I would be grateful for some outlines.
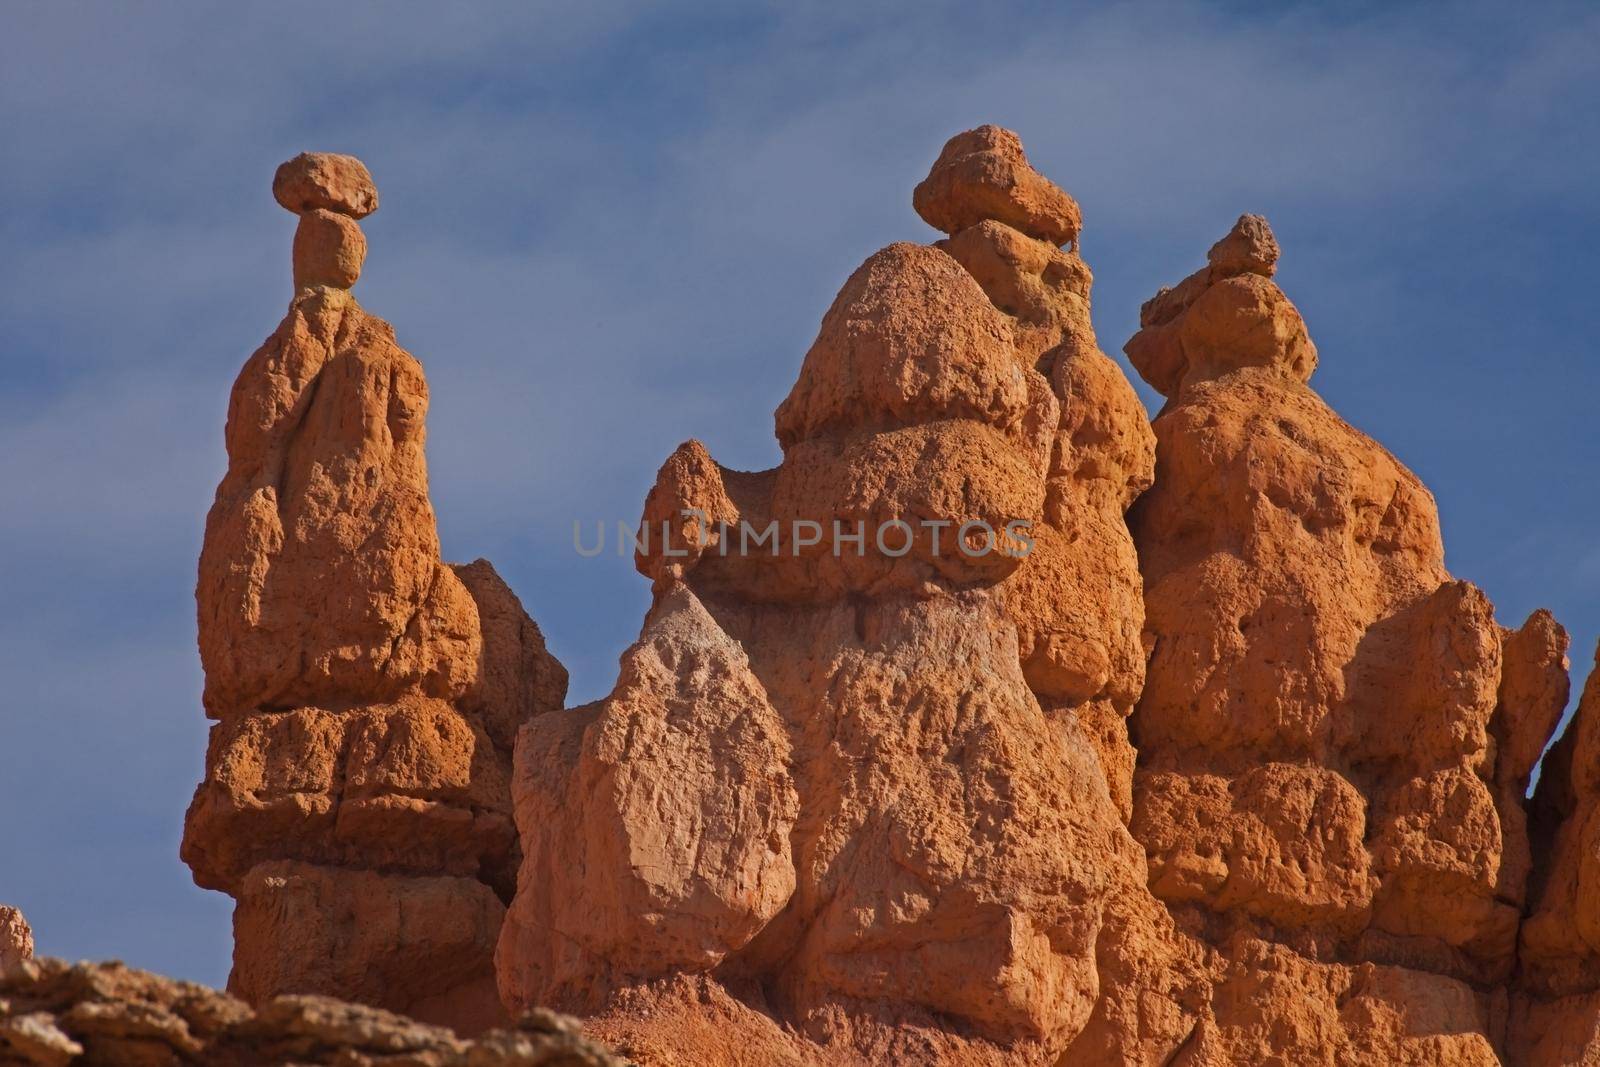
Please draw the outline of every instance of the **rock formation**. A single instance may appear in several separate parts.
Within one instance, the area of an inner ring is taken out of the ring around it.
[[[1546,611],[1502,628],[1483,592],[1446,572],[1436,506],[1421,481],[1311,390],[1318,354],[1299,312],[1273,280],[1281,250],[1265,219],[1247,214],[1210,251],[1206,266],[1146,303],[1126,355],[1167,402],[1153,423],[1094,333],[1078,203],[1033,168],[1011,132],[985,126],[950,139],[912,201],[943,239],[880,249],[845,281],[775,416],[779,467],[735,472],[690,440],[667,459],[644,503],[636,560],[654,601],[606,699],[562,711],[566,678],[518,601],[487,563],[442,564],[422,453],[427,394],[419,364],[349,296],[367,251],[357,220],[378,207],[370,175],[350,156],[301,156],[279,168],[274,195],[299,216],[290,314],[242,371],[229,408],[229,467],[208,520],[197,599],[212,742],[183,845],[198,882],[236,896],[234,992],[258,1007],[111,971],[26,963],[0,989],[0,1040],[45,1064],[98,1047],[322,1062],[521,1063],[527,1032],[469,1042],[367,1010],[282,993],[334,993],[468,1030],[551,1005],[646,1064],[1531,1065],[1600,1064],[1600,672],[1545,767],[1531,812],[1524,795],[1567,701],[1567,635]],[[569,1029],[539,1022],[545,1039],[577,1047]]]
[[[952,140],[916,199],[926,218],[954,232],[938,245],[893,244],[870,257],[843,286],[775,419],[783,464],[753,475],[722,468],[693,440],[669,458],[646,502],[639,569],[653,580],[656,599],[611,696],[593,705],[528,721],[521,732],[513,790],[525,860],[498,954],[502,992],[513,1006],[547,1003],[587,1014],[598,1032],[651,1062],[1051,1062],[1084,1026],[1103,987],[1094,955],[1109,901],[1143,893],[1143,860],[1123,824],[1131,759],[1121,721],[1140,688],[1139,573],[1121,511],[1151,476],[1152,438],[1131,387],[1095,345],[1088,317],[1089,272],[1075,252],[1077,205],[1028,166],[1013,135],[990,127]],[[706,1042],[720,1040],[754,1058],[706,1056]],[[1108,786],[1101,751],[1115,764],[1119,797]]]
[[[1145,305],[1128,357],[1168,401],[1152,428],[1127,381],[1094,341],[1077,204],[1030,167],[1014,135],[989,126],[951,139],[913,201],[948,237],[932,246],[893,245],[870,257],[841,290],[775,419],[783,464],[753,475],[723,468],[692,440],[666,462],[645,504],[638,568],[653,580],[654,604],[607,700],[524,725],[512,789],[525,858],[498,956],[502,993],[513,1006],[554,1002],[648,1062],[1186,1063],[1489,1064],[1506,1052],[1519,924],[1532,867],[1523,793],[1565,703],[1565,632],[1543,611],[1513,632],[1498,625],[1485,595],[1445,571],[1436,508],[1423,485],[1382,448],[1340,420],[1307,385],[1318,356],[1299,313],[1272,280],[1280,250],[1265,220],[1247,215],[1211,250],[1206,267]],[[1561,824],[1574,856],[1553,941],[1570,951],[1582,910],[1580,814]],[[1574,812],[1600,790],[1574,783],[1553,807]]]
[[[1483,992],[1510,979],[1530,857],[1522,800],[1530,773],[1565,704],[1565,633],[1542,611],[1514,633],[1497,626],[1484,593],[1446,573],[1435,505],[1423,485],[1382,448],[1338,418],[1307,384],[1318,358],[1298,312],[1272,280],[1279,249],[1264,219],[1247,215],[1210,251],[1208,266],[1146,303],[1126,352],[1143,377],[1168,398],[1154,424],[1158,445],[1155,483],[1130,512],[1144,579],[1149,668],[1132,724],[1139,752],[1132,828],[1149,858],[1150,886],[1183,926],[1215,952],[1218,978],[1196,1048],[1222,1050],[1223,1061],[1492,1063],[1502,1035],[1505,995]]]
[[[34,944],[32,931],[19,910],[8,906],[0,906],[0,973],[33,957]]]
[[[231,393],[226,435],[229,466],[208,516],[196,590],[206,712],[214,720],[204,777],[188,813],[182,853],[198,884],[234,895],[235,956],[230,990],[254,1003],[281,993],[329,993],[470,1030],[500,1018],[491,957],[519,858],[509,793],[512,745],[522,721],[563,704],[566,676],[512,592],[485,561],[459,567],[441,562],[423,455],[428,394],[420,363],[397,344],[390,325],[366,313],[347,290],[358,276],[366,245],[355,219],[377,208],[377,193],[365,168],[349,156],[303,155],[281,166],[273,184],[278,201],[301,217],[294,244],[295,293],[285,320],[245,365]]]
[[[372,1067],[620,1067],[624,1062],[580,1036],[576,1021],[546,1012],[529,1013],[512,1026],[466,1041],[445,1030],[386,1012],[321,996],[280,996],[255,1007],[198,985],[166,979],[117,964],[69,964],[43,958],[0,974],[0,1063],[52,1067],[74,1064],[132,1067],[189,1064],[224,1065],[228,1067],[280,1067],[285,1064]]]

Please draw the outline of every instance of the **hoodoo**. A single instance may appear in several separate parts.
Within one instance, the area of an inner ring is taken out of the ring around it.
[[[1013,134],[988,127],[953,139],[916,198],[925,217],[953,233],[936,245],[894,244],[874,254],[845,282],[775,419],[783,464],[753,475],[722,468],[693,440],[668,459],[644,507],[652,527],[696,512],[716,524],[638,557],[656,600],[607,700],[523,726],[513,791],[525,858],[498,955],[503,992],[513,1006],[545,1002],[588,1015],[597,1032],[648,1062],[845,1062],[1050,1063],[1082,1032],[1103,990],[1096,947],[1111,902],[1145,893],[1142,857],[1124,825],[1131,760],[1122,721],[1140,687],[1139,573],[1121,511],[1151,476],[1153,438],[1130,386],[1096,346],[1088,317],[1089,273],[1075,251],[1077,204],[1028,165]],[[754,553],[722,540],[775,522],[780,533],[808,521],[827,532],[818,545]],[[1035,530],[1035,552],[974,551],[963,534],[1017,522]],[[895,523],[897,554],[877,549],[875,533]],[[867,548],[839,537],[864,530]]]
[[[1492,1063],[1503,1033],[1505,994],[1491,991],[1509,981],[1530,864],[1522,799],[1530,772],[1565,703],[1565,635],[1543,611],[1514,633],[1497,625],[1483,592],[1445,572],[1436,506],[1424,486],[1379,445],[1341,420],[1307,384],[1318,358],[1299,312],[1272,280],[1280,250],[1264,218],[1246,215],[1211,249],[1206,267],[1146,303],[1126,352],[1143,377],[1168,398],[1154,424],[1158,445],[1155,483],[1130,513],[1144,581],[1149,672],[1131,724],[1139,748],[1132,828],[1148,856],[1151,890],[1205,948],[1213,973],[1209,1012],[1195,1039],[1223,1062]]]
[[[475,1031],[503,1017],[492,976],[492,954],[519,858],[509,791],[513,741],[524,720],[562,704],[567,678],[517,599],[486,561],[460,566],[441,562],[424,452],[428,392],[421,365],[348,291],[359,275],[366,247],[357,219],[376,209],[378,196],[364,165],[349,156],[305,154],[282,165],[273,183],[278,202],[301,216],[293,250],[295,293],[286,318],[243,367],[230,398],[226,437],[229,466],[207,519],[197,592],[206,712],[214,720],[203,780],[188,813],[182,851],[199,884],[235,896],[233,992],[255,1003],[280,993],[326,993]]]

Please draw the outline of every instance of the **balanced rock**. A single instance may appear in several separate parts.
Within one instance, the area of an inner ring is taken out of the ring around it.
[[[1091,322],[1092,273],[1077,252],[1024,233],[996,217],[985,217],[936,244],[972,275],[1009,330],[1019,357],[1047,380],[1057,413],[1054,427],[1045,425],[1045,497],[1026,566],[1018,567],[1003,589],[1028,684],[1050,715],[1070,714],[1096,748],[1120,813],[1130,817],[1133,752],[1124,722],[1143,684],[1142,589],[1135,549],[1123,517],[1129,505],[1150,484],[1154,467],[1154,438],[1145,412],[1126,377],[1099,348]],[[949,145],[997,144],[1008,158],[1021,159],[1021,145],[1009,131],[986,127],[953,138]],[[948,171],[952,149],[948,145],[924,185]],[[1016,217],[1001,207],[999,216]]]
[[[1264,218],[1247,214],[1211,249],[1208,265],[1147,301],[1140,310],[1140,330],[1125,345],[1126,353],[1143,378],[1165,396],[1174,397],[1183,378],[1222,374],[1244,366],[1272,367],[1304,383],[1316,368],[1317,354],[1298,311],[1272,280],[1280,249]]]
[[[366,166],[354,156],[329,153],[303,153],[279,166],[273,178],[273,193],[279,204],[296,215],[315,210],[328,210],[357,220],[377,211],[379,203],[376,187]]]
[[[567,676],[514,596],[486,562],[457,567],[441,561],[424,453],[428,391],[421,366],[383,321],[367,314],[342,287],[302,288],[277,330],[246,363],[232,391],[226,433],[229,464],[207,519],[196,590],[205,705],[213,726],[204,779],[188,811],[182,853],[198,884],[236,897],[233,990],[257,1003],[280,993],[335,993],[473,1030],[501,1016],[490,961],[519,858],[510,797],[512,744],[519,725],[563,702]],[[359,164],[300,157],[282,174],[366,175]],[[309,206],[300,224],[357,233],[353,220]]]
[[[1207,255],[1208,264],[1207,275],[1214,280],[1249,273],[1269,278],[1273,276],[1280,254],[1279,245],[1266,219],[1261,215],[1247,214],[1239,218],[1230,232],[1212,246]]]
[[[1074,244],[1081,229],[1081,212],[1074,199],[1031,167],[1016,134],[996,126],[986,125],[954,136],[945,146],[926,179],[916,187],[913,197],[914,210],[930,225],[952,235],[986,220],[1001,222],[1026,235],[1058,246]]]
[[[32,957],[34,948],[33,933],[19,910],[8,906],[0,906],[0,973]]]

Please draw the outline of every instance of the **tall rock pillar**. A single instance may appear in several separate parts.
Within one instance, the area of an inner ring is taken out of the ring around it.
[[[1030,167],[1014,134],[990,126],[953,138],[915,198],[920,213],[953,236],[934,245],[895,243],[872,254],[843,285],[774,420],[784,460],[768,472],[733,472],[691,440],[666,461],[643,509],[653,539],[637,560],[656,598],[608,699],[528,722],[519,737],[513,790],[525,857],[497,963],[508,1004],[548,1004],[589,1015],[598,1033],[649,1063],[1051,1064],[1085,1027],[1100,997],[1099,938],[1113,900],[1144,895],[1142,856],[1123,823],[1131,753],[1114,743],[1141,671],[1137,564],[1120,511],[1151,472],[1150,430],[1129,385],[1086,335],[1088,273],[1072,248],[1079,225],[1077,203]],[[1120,785],[1108,785],[1100,741],[1122,761]]]
[[[1425,485],[1380,445],[1342,420],[1308,384],[1318,357],[1299,311],[1273,280],[1280,249],[1264,218],[1246,215],[1210,251],[1207,265],[1146,303],[1126,352],[1141,375],[1168,399],[1155,421],[1156,481],[1129,514],[1144,577],[1149,661],[1146,684],[1131,721],[1138,754],[1132,830],[1148,853],[1151,888],[1181,924],[1212,947],[1218,971],[1207,1021],[1195,1041],[1227,1062],[1494,1063],[1506,1005],[1491,989],[1511,974],[1530,864],[1522,792],[1565,701],[1565,633],[1542,611],[1516,632],[1499,627],[1484,592],[1446,572],[1437,508]],[[1261,1026],[1261,1019],[1307,1021],[1305,1026]]]
[[[182,850],[198,884],[236,897],[232,991],[254,1002],[286,991],[333,994],[472,1030],[501,1015],[492,977],[492,953],[519,860],[508,791],[513,739],[522,722],[563,702],[567,677],[515,597],[486,561],[460,567],[441,562],[424,452],[428,391],[421,366],[384,321],[365,313],[348,290],[359,276],[367,244],[357,221],[377,208],[377,193],[363,164],[349,156],[306,153],[281,166],[273,183],[278,202],[301,217],[293,248],[295,295],[284,321],[246,363],[232,390],[226,432],[229,465],[208,516],[197,585],[199,638],[211,735],[204,778],[188,811]]]

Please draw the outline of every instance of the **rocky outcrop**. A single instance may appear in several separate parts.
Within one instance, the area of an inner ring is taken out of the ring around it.
[[[1051,1062],[1084,1026],[1103,987],[1094,952],[1110,901],[1143,892],[1143,864],[1103,770],[1101,748],[1131,766],[1121,720],[1138,690],[1139,575],[1121,510],[1151,475],[1151,436],[1130,386],[1095,346],[1088,319],[1088,268],[1060,244],[1076,236],[1077,205],[1027,166],[1013,135],[992,129],[954,139],[917,197],[919,210],[955,234],[937,245],[893,244],[870,257],[843,286],[775,419],[783,464],[758,474],[727,470],[691,441],[667,461],[644,507],[644,526],[659,536],[638,552],[639,569],[654,581],[655,603],[608,699],[523,726],[513,789],[525,860],[498,954],[502,991],[513,1006],[546,1002],[586,1013],[598,1032],[661,1063],[700,1062],[710,1030],[735,1034],[726,1062]]]
[[[34,941],[31,929],[19,910],[8,906],[0,906],[0,973],[24,961],[33,958]]]
[[[364,167],[350,157],[307,155],[284,164],[273,185],[280,203],[302,214],[294,248],[296,293],[285,320],[245,365],[232,391],[226,436],[229,465],[207,520],[197,594],[206,712],[214,720],[204,777],[188,813],[182,853],[198,884],[236,897],[233,991],[258,1004],[279,993],[334,993],[469,1030],[500,1018],[491,954],[519,860],[508,791],[514,735],[525,719],[563,703],[566,677],[516,598],[485,561],[462,567],[441,562],[424,455],[428,390],[419,362],[398,345],[390,325],[366,313],[349,293],[366,248],[355,219],[376,208],[377,196]]]
[[[320,996],[279,996],[256,1006],[192,983],[175,981],[115,964],[72,964],[41,958],[0,974],[0,1062],[35,1067],[68,1067],[73,1064],[130,1067],[208,1063],[230,1067],[279,1067],[284,1064],[365,1067],[405,1064],[409,1067],[621,1067],[623,1061],[581,1035],[576,1021],[544,1011],[526,1014],[513,1025],[465,1041],[449,1031],[377,1009]]]

